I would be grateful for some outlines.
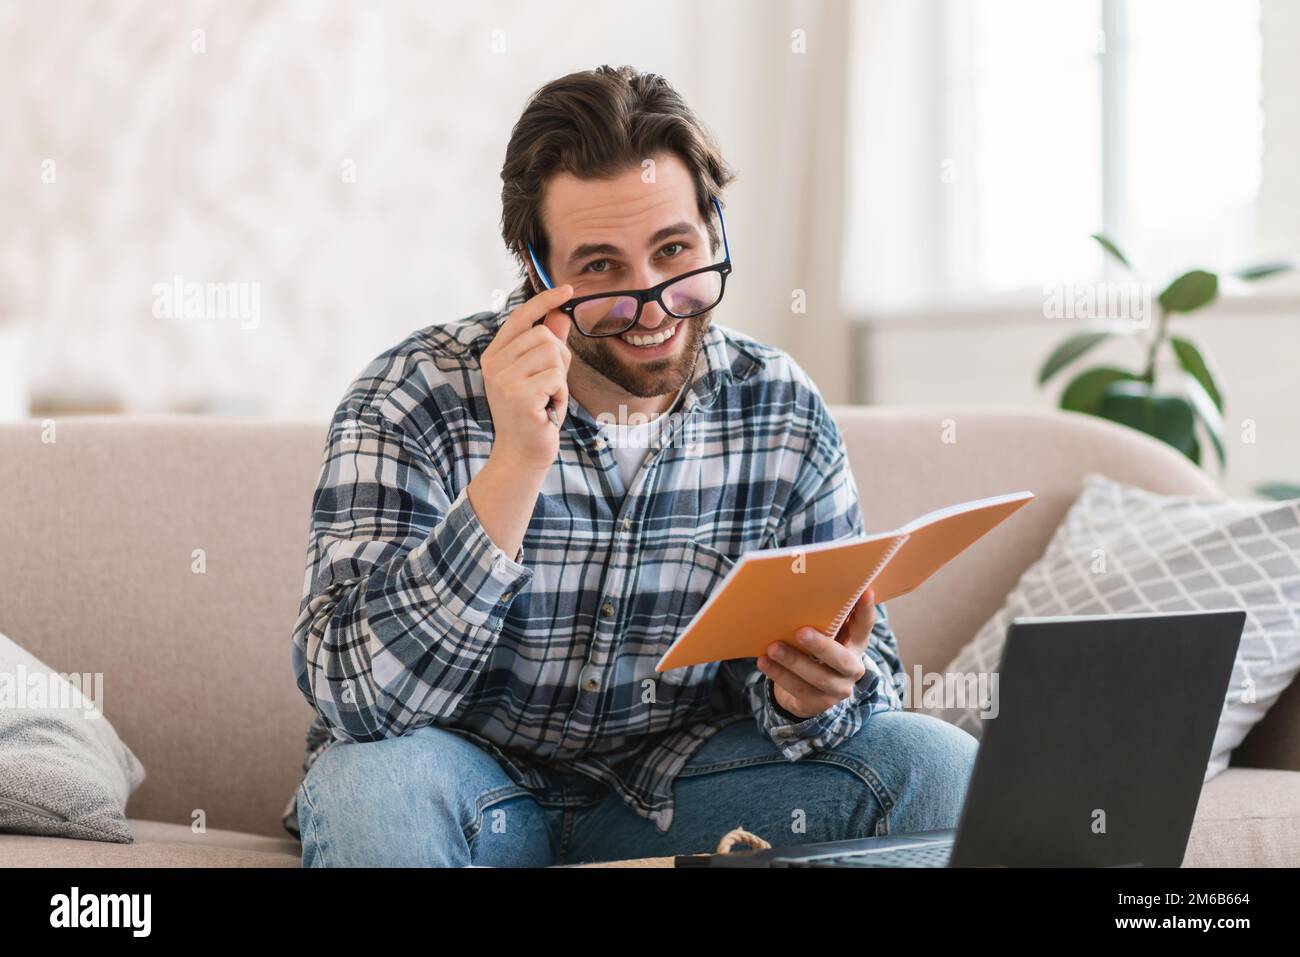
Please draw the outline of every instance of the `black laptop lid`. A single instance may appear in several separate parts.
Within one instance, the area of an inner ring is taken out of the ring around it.
[[[1067,866],[1181,866],[1245,619],[1244,610],[1015,620],[1009,629],[998,677],[998,716],[986,720],[952,858],[952,866],[1041,866],[1048,861]]]

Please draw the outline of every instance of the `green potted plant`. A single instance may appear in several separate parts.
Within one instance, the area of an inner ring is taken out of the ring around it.
[[[1194,312],[1214,302],[1219,292],[1218,274],[1196,268],[1173,279],[1156,298],[1157,319],[1152,328],[1111,329],[1080,332],[1068,337],[1053,350],[1039,370],[1038,383],[1040,387],[1102,342],[1115,338],[1130,337],[1145,360],[1134,369],[1099,364],[1076,374],[1065,387],[1058,401],[1061,408],[1093,415],[1135,428],[1163,441],[1201,465],[1202,435],[1212,444],[1221,468],[1226,465],[1222,412],[1225,399],[1205,350],[1186,335],[1173,333],[1170,326],[1173,317]],[[1236,278],[1251,282],[1291,270],[1292,264],[1279,261],[1235,271]],[[1172,351],[1181,373],[1176,383],[1157,382],[1157,361],[1166,348]],[[1102,234],[1091,237],[1115,260],[1132,274],[1134,267],[1114,243]]]
[[[1254,487],[1255,493],[1265,498],[1277,500],[1287,500],[1300,498],[1300,483],[1276,482],[1267,482],[1259,484]]]

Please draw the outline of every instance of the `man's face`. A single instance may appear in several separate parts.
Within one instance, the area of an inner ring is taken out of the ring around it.
[[[639,165],[609,180],[583,180],[563,172],[548,181],[542,208],[542,226],[551,243],[546,267],[554,284],[572,283],[575,297],[608,290],[642,289],[713,262],[707,231],[696,206],[694,188],[687,167],[672,153],[656,155],[653,182],[643,182],[644,171]],[[657,302],[644,303],[637,325],[621,335],[591,338],[573,328],[567,342],[574,356],[626,393],[640,398],[675,394],[689,378],[712,318],[712,312],[681,320],[666,314]]]

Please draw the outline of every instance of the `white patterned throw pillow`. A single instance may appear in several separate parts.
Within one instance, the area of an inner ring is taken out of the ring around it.
[[[100,706],[102,675],[57,672],[6,636],[0,633],[0,832],[7,832],[131,844],[134,838],[124,810],[130,795],[145,779],[145,770],[135,754],[121,740]]]
[[[1025,572],[1000,609],[944,671],[964,675],[990,674],[998,668],[1008,625],[1016,617],[1212,610],[1239,607],[1248,613],[1205,779],[1209,780],[1227,767],[1230,755],[1291,682],[1300,668],[1300,500],[1280,502],[1160,495],[1092,473],[1085,476],[1083,490],[1051,540],[1042,558]],[[983,706],[967,708],[932,707],[923,710],[981,736]]]

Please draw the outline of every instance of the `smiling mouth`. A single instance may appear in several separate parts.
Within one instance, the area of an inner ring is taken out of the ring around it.
[[[653,334],[641,334],[631,331],[618,336],[623,341],[638,348],[652,348],[666,342],[674,336],[680,324],[678,322],[664,330],[660,330]]]

